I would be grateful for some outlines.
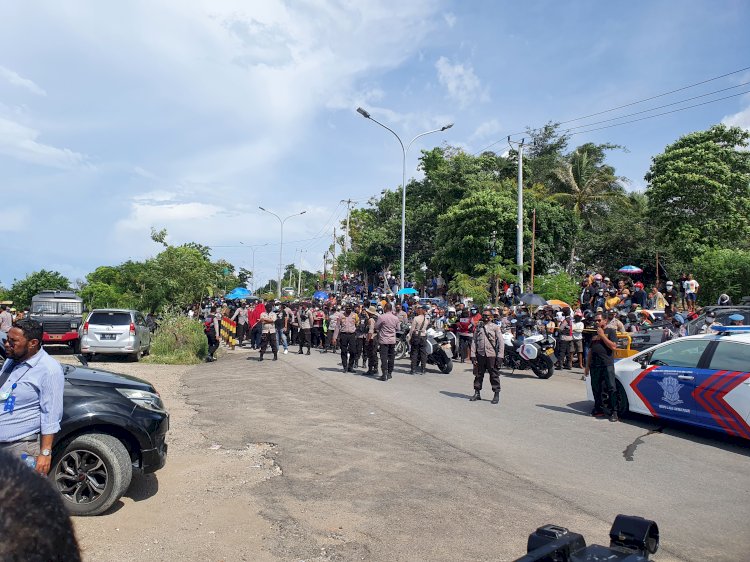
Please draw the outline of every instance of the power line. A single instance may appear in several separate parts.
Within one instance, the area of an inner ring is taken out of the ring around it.
[[[642,103],[701,85],[749,70],[750,66],[740,69],[694,83],[675,89],[615,107],[568,120],[557,122],[560,124],[570,123],[575,121],[579,121],[591,117],[607,113]],[[500,139],[488,145],[482,149],[474,153],[475,156],[486,151],[496,145],[506,140],[507,136],[516,136],[526,134],[526,131],[522,131],[505,135]]]

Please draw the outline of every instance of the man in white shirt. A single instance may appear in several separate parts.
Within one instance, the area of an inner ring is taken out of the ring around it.
[[[697,295],[700,285],[694,278],[692,274],[689,274],[686,283],[686,288],[685,295],[687,307],[689,312],[695,312],[695,308]]]

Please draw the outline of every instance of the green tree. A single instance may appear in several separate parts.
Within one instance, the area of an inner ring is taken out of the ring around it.
[[[733,249],[711,249],[693,259],[693,270],[695,277],[701,285],[698,296],[702,305],[716,304],[720,294],[727,293],[737,304],[743,296],[750,295],[750,251]]]
[[[649,217],[660,242],[671,247],[677,257],[686,262],[712,248],[747,248],[750,231],[750,145],[750,132],[737,127],[715,125],[709,129],[685,135],[667,147],[664,152],[654,157],[649,171],[645,177],[649,184],[646,193],[649,199]]]
[[[33,272],[23,279],[14,281],[9,292],[10,300],[14,300],[14,305],[18,308],[30,306],[32,297],[43,290],[70,290],[70,281],[65,277],[56,271],[48,271],[43,269],[37,272]]]
[[[458,297],[468,297],[472,299],[474,303],[481,306],[489,302],[490,298],[490,294],[488,288],[488,280],[486,276],[476,277],[462,273],[456,273],[449,284],[448,289],[449,294]]]
[[[546,300],[555,299],[561,300],[572,306],[578,301],[579,295],[579,285],[573,277],[565,272],[560,272],[555,274],[543,275],[535,278],[534,283],[534,293],[543,296]]]

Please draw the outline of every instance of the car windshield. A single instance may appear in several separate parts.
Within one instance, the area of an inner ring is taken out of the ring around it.
[[[697,367],[699,361],[710,341],[708,340],[678,340],[674,342],[655,349],[652,353],[649,363],[653,365],[685,367],[692,368]]]
[[[87,323],[97,325],[120,326],[129,325],[131,322],[131,317],[129,312],[92,312]]]
[[[78,302],[41,301],[33,302],[32,304],[31,312],[38,314],[67,314],[80,315],[82,312],[82,303]]]

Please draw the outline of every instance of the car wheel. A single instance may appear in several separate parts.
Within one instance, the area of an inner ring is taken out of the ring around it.
[[[84,354],[83,355],[84,359],[88,362],[92,361],[93,357],[93,353],[86,353]]]
[[[104,434],[84,434],[69,442],[53,462],[51,474],[55,487],[59,491],[68,510],[75,515],[89,516],[101,514],[111,507],[128,489],[132,476],[132,466],[130,457],[124,445],[117,438]]]
[[[141,354],[140,350],[130,355],[130,360],[133,362],[139,362],[141,355]]]
[[[629,412],[629,402],[624,388],[620,382],[616,380],[617,398],[617,406],[616,406],[618,414],[621,417],[626,416]]]

